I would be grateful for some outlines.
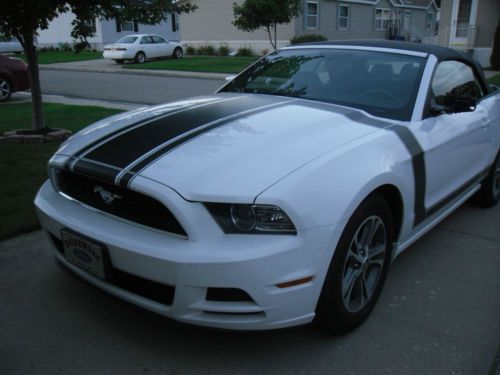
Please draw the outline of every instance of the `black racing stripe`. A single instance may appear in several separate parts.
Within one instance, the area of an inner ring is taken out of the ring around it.
[[[76,172],[84,175],[91,176],[102,181],[110,183],[114,183],[115,177],[120,171],[120,170],[111,166],[102,165],[85,159],[80,159],[73,169]]]
[[[140,126],[114,138],[86,154],[84,158],[123,169],[148,152],[166,142],[194,129],[222,118],[240,113],[257,107],[279,102],[285,99],[276,97],[264,96],[249,96],[226,101],[218,102],[178,113],[173,115],[150,122],[144,126]]]
[[[159,158],[166,154],[177,147],[197,137],[202,134],[214,129],[235,121],[234,117],[206,126],[183,137],[171,143],[167,144],[142,160],[132,167],[127,173],[127,174],[120,179],[119,185],[126,188],[135,175]],[[246,116],[265,111],[267,107],[264,108],[260,107],[253,110],[248,111],[242,116]],[[271,108],[276,108],[282,105],[288,105],[288,101],[275,103],[277,104]]]
[[[414,190],[415,194],[414,207],[414,227],[421,223],[426,217],[425,201],[426,187],[426,169],[424,155],[424,151],[415,137],[408,127],[400,125],[394,125],[387,129],[395,132],[406,147],[412,158],[412,163],[414,178]]]

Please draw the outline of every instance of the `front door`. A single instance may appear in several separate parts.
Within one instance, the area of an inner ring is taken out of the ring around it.
[[[469,40],[471,31],[471,26],[473,23],[472,17],[474,8],[477,7],[477,0],[458,0],[454,2],[452,18],[451,41],[451,45],[468,45]]]

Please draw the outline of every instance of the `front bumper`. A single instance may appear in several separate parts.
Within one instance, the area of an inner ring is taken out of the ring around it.
[[[177,217],[188,233],[188,239],[178,237],[135,225],[85,207],[55,192],[48,181],[41,188],[35,200],[37,211],[42,227],[49,233],[53,243],[58,240],[62,229],[69,229],[105,244],[113,267],[128,274],[175,288],[175,293],[171,304],[163,304],[131,292],[90,274],[69,263],[59,250],[55,252],[58,260],[78,275],[98,287],[120,298],[147,309],[182,322],[219,328],[251,330],[279,328],[307,323],[312,320],[323,282],[335,245],[340,235],[337,226],[327,226],[301,231],[296,236],[282,235],[225,235],[215,223],[202,204],[185,201],[172,190],[159,184],[154,189],[162,190],[162,199]],[[220,301],[207,299],[207,288],[227,288],[243,290],[252,298],[247,301]],[[310,276],[314,277],[308,283],[280,289],[275,285]]]

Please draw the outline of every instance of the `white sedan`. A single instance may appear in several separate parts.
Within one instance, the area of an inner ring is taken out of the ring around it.
[[[170,57],[178,59],[183,57],[184,52],[183,47],[180,43],[166,40],[160,36],[149,34],[140,34],[136,35],[131,35],[123,37],[115,43],[104,46],[103,58],[111,59],[118,63],[122,63],[127,60],[132,60],[138,63],[143,63],[148,59]]]
[[[480,68],[469,56],[443,47],[390,41],[356,42],[350,41],[287,47],[268,55],[229,82],[215,94],[117,115],[84,129],[63,144],[49,162],[50,181],[43,184],[35,200],[38,216],[60,263],[90,283],[118,297],[168,317],[192,324],[242,330],[272,329],[308,323],[315,319],[325,328],[337,333],[352,330],[366,319],[377,302],[392,260],[469,198],[488,208],[500,200],[500,91],[488,85]]]

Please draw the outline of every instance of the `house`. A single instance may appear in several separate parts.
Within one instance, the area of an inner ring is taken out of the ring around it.
[[[178,19],[178,14],[170,14],[166,22],[163,22],[157,25],[146,25],[135,22],[125,22],[121,23],[115,20],[104,20],[96,19],[94,23],[95,29],[95,36],[87,40],[92,47],[98,50],[102,50],[105,44],[112,43],[127,35],[137,33],[149,33],[158,35],[168,40],[177,41],[181,40]],[[39,48],[46,46],[58,46],[62,43],[73,43],[75,42],[71,35],[72,26],[71,24],[75,17],[74,13],[68,12],[60,15],[48,24],[48,28],[44,30],[39,30],[37,40]]]
[[[450,47],[463,50],[471,54],[482,66],[486,67],[490,66],[490,59],[495,31],[497,26],[500,21],[500,0],[442,0],[441,7],[441,15],[439,37],[439,44]]]
[[[347,39],[403,39],[421,42],[436,35],[438,8],[434,0],[307,0],[303,2],[303,12],[289,24],[278,26],[278,46],[288,45],[291,38],[298,35],[311,34],[320,34],[330,39],[340,40]],[[251,47],[255,52],[270,48],[267,33],[263,30],[258,30],[254,32],[244,32],[237,29],[231,24],[234,19],[233,10],[233,4],[236,0],[189,0],[199,7],[195,12],[181,15],[180,19],[182,42],[194,46],[209,44],[216,45],[225,44],[234,49],[243,46]],[[244,0],[237,0],[241,4]]]

